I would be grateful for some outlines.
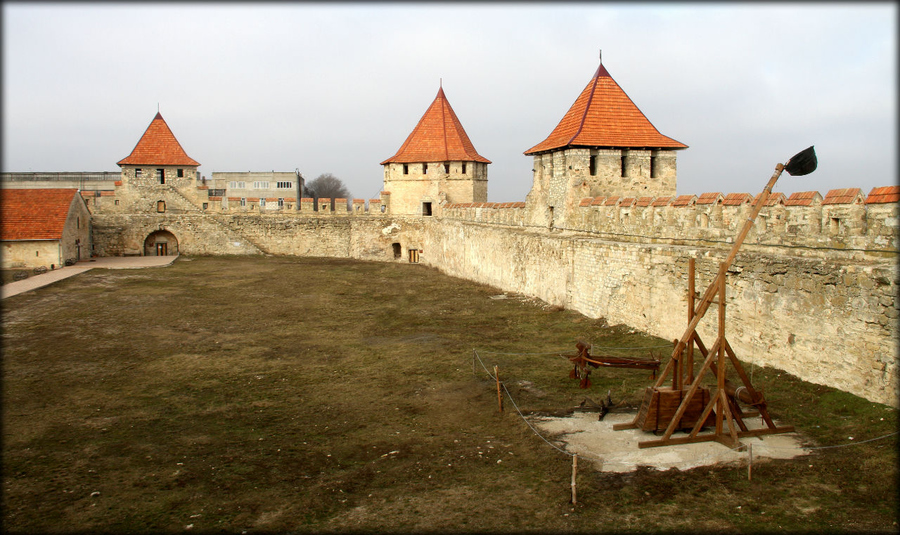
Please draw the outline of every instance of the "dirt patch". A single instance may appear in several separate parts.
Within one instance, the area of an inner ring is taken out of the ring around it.
[[[566,451],[594,464],[598,470],[606,472],[631,472],[642,466],[664,471],[673,468],[684,470],[723,463],[728,464],[749,463],[749,448],[744,452],[729,448],[717,442],[708,442],[648,448],[640,448],[638,443],[658,439],[656,435],[636,429],[613,431],[614,424],[632,422],[635,413],[610,413],[600,420],[595,412],[577,412],[567,417],[548,417],[532,418],[536,427],[562,443]],[[754,463],[765,459],[789,459],[809,454],[811,450],[804,448],[797,433],[784,433],[764,436],[742,438],[741,443],[752,447]],[[764,427],[759,418],[745,420],[749,430]],[[673,437],[686,436],[686,433],[674,433]]]

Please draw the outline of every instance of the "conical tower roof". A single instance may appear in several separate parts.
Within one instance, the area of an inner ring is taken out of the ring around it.
[[[129,156],[116,163],[120,165],[168,165],[199,166],[200,164],[188,156],[183,149],[159,112],[158,112]]]
[[[524,153],[530,155],[566,147],[652,148],[673,149],[684,149],[688,146],[661,134],[650,122],[614,80],[602,64],[601,64],[592,78],[560,122],[547,138]]]
[[[452,161],[471,161],[489,164],[489,160],[478,154],[445,96],[441,86],[435,99],[406,140],[394,156],[385,160],[380,164]]]

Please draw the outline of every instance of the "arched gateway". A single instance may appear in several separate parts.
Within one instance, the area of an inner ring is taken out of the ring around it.
[[[157,256],[178,255],[178,242],[176,237],[170,232],[166,230],[160,230],[152,233],[144,240],[144,256]]]

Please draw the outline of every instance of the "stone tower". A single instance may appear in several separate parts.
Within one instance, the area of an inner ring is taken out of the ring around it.
[[[195,179],[199,163],[187,155],[163,118],[158,112],[130,154],[116,164],[121,168],[123,183],[133,186],[143,186],[150,187],[168,184],[178,186],[191,186]]]
[[[170,216],[188,213],[199,213],[207,207],[208,191],[196,183],[199,163],[187,155],[161,115],[158,112],[129,155],[117,163],[121,169],[121,179],[116,185],[114,204],[103,209],[105,214],[121,214],[129,218],[131,232],[120,245],[125,254],[166,255],[178,254],[180,240],[185,231],[177,227]]]
[[[450,203],[487,202],[487,165],[492,162],[478,154],[445,96],[441,87],[432,103],[396,154],[380,163],[384,166],[384,191],[389,212],[396,215],[440,215],[443,205]]]
[[[547,138],[524,153],[533,156],[533,187],[527,198],[528,217],[532,224],[549,225],[563,221],[566,215],[582,198],[592,196],[619,196],[623,197],[670,196],[676,193],[676,151],[688,146],[661,134],[630,99],[601,64],[569,110]]]

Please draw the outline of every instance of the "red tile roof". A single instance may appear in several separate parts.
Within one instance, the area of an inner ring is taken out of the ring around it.
[[[878,187],[871,190],[866,200],[866,204],[876,204],[900,202],[900,186],[891,186],[887,187]]]
[[[816,191],[809,191],[805,192],[794,192],[786,199],[785,204],[787,206],[809,206],[821,202],[822,199],[820,194]]]
[[[768,196],[764,206],[776,206],[774,205],[779,204],[786,205],[787,197],[781,192],[776,193],[772,193]],[[759,193],[754,196],[751,204],[755,206],[762,193]],[[815,192],[809,192],[812,193],[817,193]]]
[[[711,204],[717,204],[723,198],[721,192],[707,192],[702,194],[697,198],[696,204],[700,205]]]
[[[171,131],[160,113],[158,112],[129,156],[116,163],[120,165],[170,165],[199,166],[200,164],[187,155]]]
[[[725,196],[722,204],[726,206],[736,206],[752,202],[753,197],[748,193],[730,193]]]
[[[650,206],[653,201],[653,197],[646,196],[644,197],[639,197],[635,205],[639,207],[645,207]]]
[[[690,194],[682,195],[675,198],[671,205],[674,207],[691,206],[695,204],[697,199],[696,195]]]
[[[653,201],[652,206],[656,207],[665,206],[669,205],[672,201],[673,198],[670,196],[665,196],[661,197],[658,197]]]
[[[78,189],[4,189],[0,195],[0,240],[58,240],[62,238],[62,234],[73,200],[77,193]]]
[[[556,127],[546,139],[524,153],[530,155],[571,146],[684,149],[688,146],[661,134],[650,122],[613,79],[601,63],[590,81]]]
[[[834,189],[827,192],[825,197],[822,202],[823,205],[838,204],[851,204],[856,203],[861,205],[864,201],[860,188],[846,188],[842,189]]]
[[[631,197],[626,197],[621,200],[619,206],[622,207],[630,207],[634,205],[636,201],[635,202],[635,198]]]
[[[395,155],[381,162],[381,165],[392,163],[438,162],[449,161],[471,161],[489,164],[489,160],[478,154],[445,96],[442,88],[440,88],[433,102]]]

